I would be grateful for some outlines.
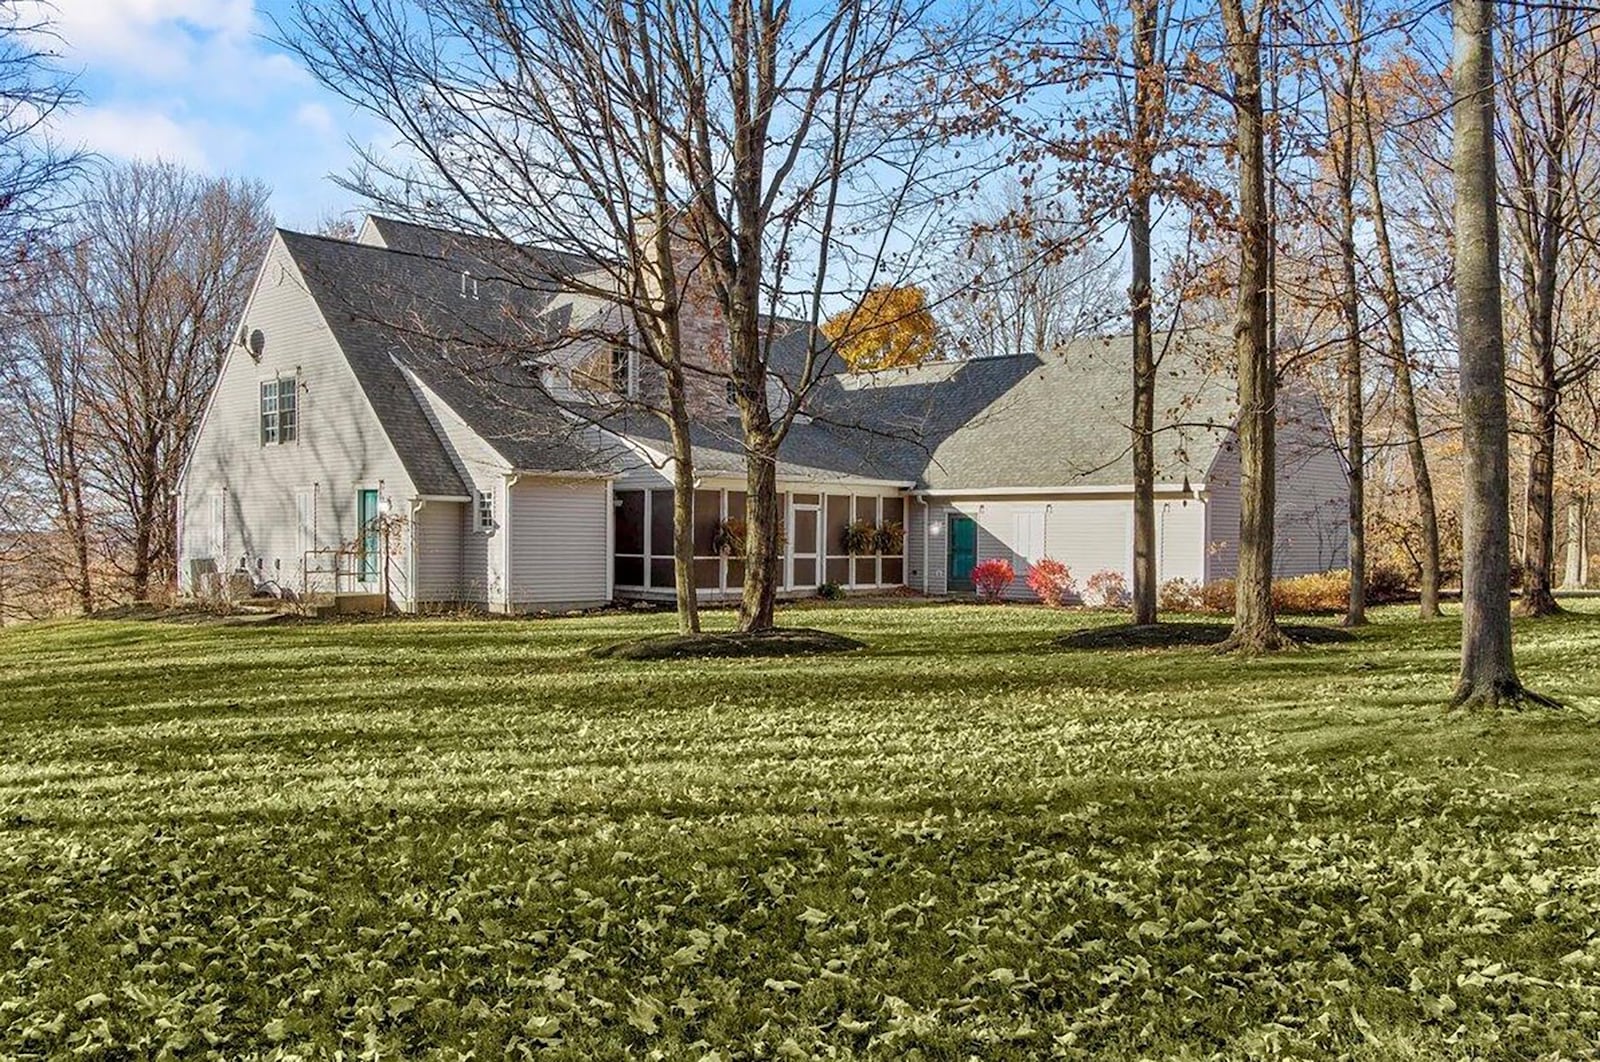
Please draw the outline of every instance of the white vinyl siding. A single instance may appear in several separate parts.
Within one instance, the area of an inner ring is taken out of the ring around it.
[[[226,551],[216,558],[221,569],[235,567],[242,555],[251,571],[258,566],[292,586],[298,583],[302,552],[300,491],[314,488],[314,521],[323,547],[355,540],[357,486],[382,487],[382,493],[402,515],[415,491],[383,428],[281,242],[273,242],[243,319],[248,330],[261,330],[266,341],[259,361],[238,344],[230,347],[184,475],[179,579],[188,580],[188,560],[216,548],[208,525],[216,525],[213,498],[225,498]],[[279,378],[300,384],[295,394],[297,445],[261,445],[261,381]],[[402,608],[408,604],[406,535],[396,535],[390,589]]]
[[[1205,581],[1205,541],[1207,518],[1207,505],[1195,499],[1161,498],[1155,502],[1158,582],[1179,578],[1199,583]],[[1131,561],[1128,576],[1131,584]]]
[[[1023,500],[992,497],[931,499],[925,526],[923,505],[912,500],[908,509],[908,586],[937,596],[947,592],[948,518],[953,515],[969,516],[977,523],[977,560],[1003,559],[1013,565],[1017,578],[1006,595],[1013,599],[1032,599],[1026,584],[1028,565],[1046,556],[1066,564],[1078,589],[1098,571],[1113,570],[1132,580],[1132,502],[1129,494],[1099,496],[1048,496]],[[1158,578],[1200,578],[1205,508],[1201,503],[1162,496],[1157,499]],[[923,566],[924,541],[929,565]],[[925,534],[925,527],[938,529],[936,534]]]
[[[609,600],[608,581],[610,558],[608,551],[608,524],[612,518],[606,481],[594,479],[573,480],[524,476],[507,491],[506,520],[510,527],[511,606],[515,608],[582,607],[604,604]]]
[[[209,538],[207,544],[209,555],[220,571],[227,567],[228,552],[227,535],[227,499],[225,490],[217,490],[210,493]]]

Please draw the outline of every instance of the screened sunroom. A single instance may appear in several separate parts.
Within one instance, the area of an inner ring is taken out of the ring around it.
[[[780,493],[782,563],[781,591],[790,596],[810,596],[825,582],[849,591],[869,591],[903,586],[905,577],[904,552],[905,497],[897,490],[829,489],[807,490],[797,485]],[[675,593],[672,535],[674,490],[667,488],[618,488],[614,490],[613,571],[615,595],[625,598],[668,598]],[[693,506],[696,587],[702,597],[713,598],[739,594],[744,577],[743,548],[746,494],[732,484],[696,489]]]

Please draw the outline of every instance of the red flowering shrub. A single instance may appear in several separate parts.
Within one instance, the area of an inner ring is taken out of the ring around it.
[[[1124,608],[1130,603],[1130,596],[1126,579],[1121,571],[1106,569],[1095,573],[1088,578],[1082,595],[1085,604],[1095,607],[1114,608]]]
[[[1068,568],[1063,562],[1047,557],[1030,566],[1026,578],[1026,585],[1043,603],[1051,607],[1060,607],[1066,597],[1074,593],[1075,586]]]
[[[980,562],[971,570],[971,579],[974,589],[981,598],[987,601],[997,601],[1001,595],[1015,580],[1015,573],[1010,562],[1002,559],[995,558]]]

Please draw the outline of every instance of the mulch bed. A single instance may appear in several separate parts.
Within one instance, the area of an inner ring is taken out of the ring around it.
[[[659,636],[601,646],[590,651],[591,656],[604,659],[635,660],[657,660],[750,657],[781,657],[849,652],[866,647],[863,643],[844,636],[807,628],[781,628],[768,631],[748,634],[733,632]]]
[[[1084,629],[1057,638],[1054,643],[1060,648],[1088,650],[1200,648],[1217,646],[1231,634],[1231,625],[1224,623],[1157,623],[1148,625],[1125,624]],[[1349,631],[1330,625],[1282,625],[1283,632],[1296,643],[1304,645],[1321,645],[1349,642],[1355,639]]]

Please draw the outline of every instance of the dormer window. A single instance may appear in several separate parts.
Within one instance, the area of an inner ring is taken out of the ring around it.
[[[463,270],[461,274],[461,298],[479,299],[479,280],[469,271]]]

